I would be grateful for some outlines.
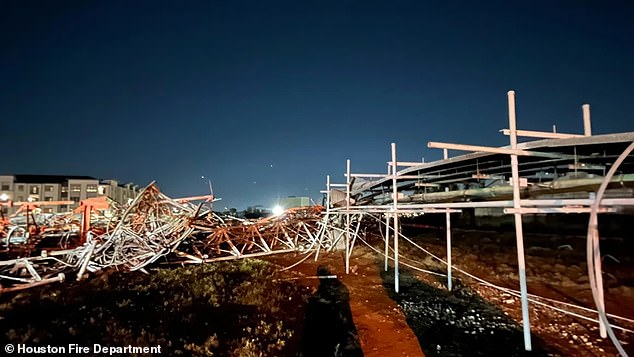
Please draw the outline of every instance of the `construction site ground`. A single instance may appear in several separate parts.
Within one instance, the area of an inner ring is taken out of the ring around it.
[[[177,267],[157,264],[146,275],[140,272],[127,273],[109,270],[82,281],[48,285],[0,295],[0,343],[51,345],[85,344],[161,346],[168,355],[265,356],[423,356],[616,356],[617,352],[608,339],[599,338],[598,325],[531,303],[532,352],[524,351],[519,297],[484,285],[455,271],[453,291],[447,291],[445,277],[419,272],[403,264],[407,264],[444,274],[446,268],[415,247],[401,239],[400,293],[394,293],[393,264],[385,273],[383,257],[360,241],[356,242],[350,263],[350,273],[346,275],[343,252],[321,253],[317,262],[311,257],[289,269],[279,271],[298,262],[304,254],[273,255],[263,258],[268,264],[256,260]],[[528,288],[530,293],[589,307],[593,307],[585,267],[585,240],[577,236],[526,235]],[[456,266],[499,286],[519,290],[513,234],[453,230],[453,261]],[[634,274],[629,243],[621,238],[602,241],[602,251],[607,257],[604,261],[606,310],[610,313],[634,319]],[[417,229],[414,241],[442,258],[445,254],[444,230]],[[626,350],[634,354],[634,335],[616,331]],[[634,330],[634,323],[618,321],[619,326]],[[382,252],[380,236],[370,243]]]

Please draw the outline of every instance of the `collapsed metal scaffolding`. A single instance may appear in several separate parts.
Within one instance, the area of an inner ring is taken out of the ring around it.
[[[256,220],[239,219],[234,217],[221,217],[208,208],[204,208],[204,203],[213,201],[213,196],[203,196],[181,199],[173,199],[160,192],[154,182],[142,190],[133,202],[126,206],[97,206],[94,202],[89,205],[90,209],[80,210],[80,217],[75,213],[66,214],[65,219],[61,216],[42,224],[41,233],[31,237],[23,226],[4,222],[1,236],[7,247],[5,252],[30,253],[35,250],[24,250],[25,245],[32,246],[52,236],[60,241],[54,248],[42,248],[37,256],[26,255],[0,262],[0,293],[24,289],[44,284],[63,281],[70,274],[80,281],[87,273],[108,269],[135,271],[144,271],[147,266],[156,262],[173,263],[202,263],[290,252],[313,252],[318,244],[320,249],[333,249],[333,244],[326,239],[317,240],[318,233],[324,229],[320,224],[322,206],[292,208],[279,215]],[[81,243],[70,249],[58,249],[66,245],[70,235]],[[15,233],[19,229],[25,233],[17,239]],[[93,208],[101,208],[101,214],[93,213]],[[205,199],[198,206],[191,201]],[[67,227],[69,221],[74,222],[72,228]]]
[[[358,223],[364,216],[380,214],[384,218],[385,234],[385,270],[388,270],[390,234],[393,242],[394,289],[399,292],[399,239],[406,238],[399,231],[399,218],[406,214],[446,214],[446,260],[438,259],[447,265],[447,288],[452,289],[451,232],[451,214],[474,208],[497,208],[514,216],[525,350],[531,351],[529,311],[523,232],[523,215],[549,213],[590,213],[587,242],[588,273],[602,338],[609,336],[620,354],[627,355],[615,335],[607,318],[604,305],[597,214],[615,212],[633,206],[634,164],[630,154],[634,148],[634,132],[593,136],[591,132],[590,111],[589,105],[583,105],[584,135],[522,130],[516,129],[515,91],[508,91],[509,128],[500,131],[510,138],[510,146],[494,147],[432,142],[427,147],[444,149],[444,160],[429,163],[397,161],[395,143],[391,144],[391,160],[386,174],[351,173],[350,160],[346,163],[346,183],[334,184],[326,177],[327,217],[334,217],[344,224],[334,231],[345,236],[346,274],[349,270],[351,252],[358,238]],[[448,150],[468,151],[472,153],[449,158]],[[542,138],[539,140],[518,144],[518,137]],[[607,188],[613,189],[610,198],[603,198]],[[369,181],[355,182],[360,179]]]

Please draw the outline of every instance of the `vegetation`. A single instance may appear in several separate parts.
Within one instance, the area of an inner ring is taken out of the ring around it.
[[[0,297],[0,329],[5,332],[0,338],[4,343],[65,346],[69,343],[88,345],[95,343],[112,346],[160,346],[168,355],[223,356],[261,356],[298,354],[299,344],[296,332],[303,321],[303,311],[310,291],[289,283],[276,282],[272,279],[273,269],[266,263],[255,260],[241,260],[236,262],[229,262],[158,270],[150,274],[109,272],[85,282],[45,286],[20,293]]]

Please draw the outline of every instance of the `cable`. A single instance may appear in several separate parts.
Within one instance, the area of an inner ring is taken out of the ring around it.
[[[580,306],[551,299],[531,294],[528,295],[531,297],[530,301],[557,311],[574,316],[579,318],[597,323],[600,320],[591,318],[569,311],[546,304],[537,300],[537,299],[541,299],[562,304],[595,313],[597,313],[597,311]],[[518,291],[496,285],[463,270],[455,266],[452,266],[453,269],[477,281],[482,284],[511,294],[517,296],[521,296]],[[399,236],[403,238],[408,242],[417,248],[446,265],[447,265],[447,262],[415,243],[410,239],[399,232]],[[625,332],[634,333],[634,330],[632,330],[615,325],[609,325]],[[634,322],[634,320],[619,316],[610,314],[613,317],[625,321]],[[385,256],[384,253],[373,247],[363,240],[364,243],[383,256]],[[370,215],[382,224],[384,223],[379,219],[373,215]],[[429,272],[419,268],[413,267],[416,270],[425,272]],[[435,275],[441,275],[440,273],[431,272]],[[411,265],[402,264],[404,265],[412,268]],[[403,257],[409,260],[413,260],[406,257]],[[394,259],[388,256],[388,259]]]

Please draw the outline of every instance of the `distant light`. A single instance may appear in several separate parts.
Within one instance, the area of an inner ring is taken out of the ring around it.
[[[28,202],[33,202],[34,200],[34,198],[33,197],[29,197],[27,198]]]
[[[278,216],[279,216],[284,213],[284,209],[281,206],[277,205],[272,210],[273,215]]]
[[[3,201],[7,201],[9,197],[6,193],[4,193],[0,195],[0,200]]]

